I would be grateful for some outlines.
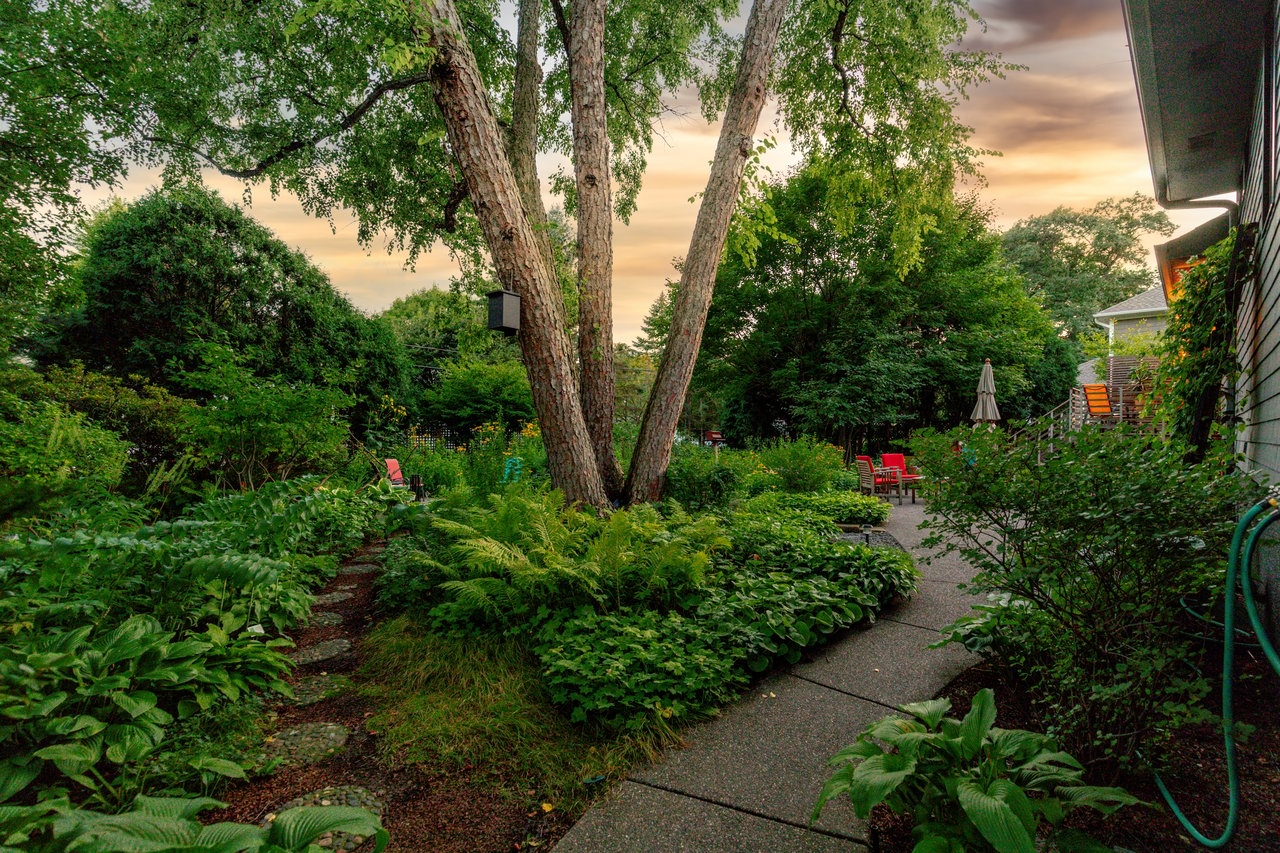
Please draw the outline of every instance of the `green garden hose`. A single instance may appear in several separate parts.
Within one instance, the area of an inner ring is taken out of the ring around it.
[[[1229,806],[1226,826],[1220,838],[1210,839],[1195,828],[1178,806],[1158,774],[1154,776],[1158,788],[1177,819],[1196,841],[1205,847],[1216,849],[1224,847],[1235,833],[1239,815],[1240,788],[1234,735],[1233,676],[1235,633],[1235,592],[1238,582],[1243,595],[1247,612],[1259,644],[1272,667],[1280,675],[1280,657],[1269,639],[1259,616],[1249,577],[1249,572],[1255,550],[1263,532],[1280,518],[1280,503],[1274,498],[1268,498],[1253,507],[1241,517],[1234,533],[1229,553],[1226,577],[1223,626],[1224,632],[1222,712],[1229,792]],[[1269,510],[1270,514],[1250,529],[1256,519]]]

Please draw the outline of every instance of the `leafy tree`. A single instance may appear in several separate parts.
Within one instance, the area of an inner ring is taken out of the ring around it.
[[[56,361],[80,360],[90,368],[118,376],[136,376],[179,393],[190,392],[181,376],[200,364],[199,343],[221,340],[243,355],[247,368],[257,375],[320,385],[351,370],[360,413],[383,394],[401,395],[408,362],[390,330],[362,315],[334,290],[322,272],[234,206],[224,203],[217,194],[195,186],[154,192],[116,211],[90,229],[78,275],[84,305],[62,320],[56,345],[45,357]]]
[[[751,436],[770,438],[786,431],[827,435],[850,449],[875,434],[903,433],[912,426],[958,423],[968,418],[983,358],[992,359],[1001,393],[1010,398],[1032,387],[1028,368],[1039,363],[1050,332],[1048,320],[1022,290],[1018,276],[1000,257],[999,238],[988,231],[989,213],[970,198],[928,210],[935,224],[920,244],[918,265],[900,278],[889,250],[895,218],[880,204],[868,204],[844,213],[853,225],[844,233],[833,226],[828,211],[838,190],[831,174],[819,163],[769,187],[769,199],[783,237],[761,239],[753,267],[734,257],[722,265],[696,386],[717,389],[726,401],[723,427],[735,441]]]
[[[407,349],[410,360],[417,366],[419,383],[425,386],[435,384],[442,369],[452,362],[486,361],[491,362],[518,360],[519,352],[514,343],[488,329],[486,307],[475,298],[455,290],[426,288],[396,300],[379,316],[379,320],[390,328],[398,341]]]
[[[444,426],[458,432],[467,433],[482,424],[496,422],[503,424],[508,431],[520,430],[522,423],[536,418],[530,386],[519,362],[484,363],[479,361],[449,364],[443,372],[439,384],[425,393],[421,413],[425,422]]]
[[[1154,275],[1146,263],[1147,251],[1142,241],[1147,234],[1171,235],[1176,228],[1165,212],[1157,208],[1151,198],[1138,193],[1125,198],[1104,200],[1083,211],[1061,207],[1048,214],[1021,221],[1003,235],[1005,254],[1022,272],[1028,293],[1040,300],[1059,330],[1075,341],[1094,328],[1091,315],[1155,285]]]
[[[73,0],[3,0],[0,4],[0,354],[7,352],[14,338],[27,332],[47,301],[63,285],[67,259],[65,251],[74,236],[69,226],[80,207],[75,185],[110,183],[123,175],[126,159],[119,145],[102,144],[108,129],[130,121],[131,104],[120,86],[127,73],[127,58],[95,28],[96,6]]]

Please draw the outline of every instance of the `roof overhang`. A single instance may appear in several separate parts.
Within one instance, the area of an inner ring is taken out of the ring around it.
[[[1167,204],[1239,191],[1253,111],[1253,95],[1261,67],[1267,0],[1123,0],[1124,13],[1157,201]]]
[[[1154,251],[1167,302],[1172,303],[1174,295],[1173,290],[1177,280],[1177,267],[1184,266],[1194,257],[1201,255],[1211,246],[1226,238],[1230,230],[1229,214],[1224,213],[1169,241],[1155,246]]]

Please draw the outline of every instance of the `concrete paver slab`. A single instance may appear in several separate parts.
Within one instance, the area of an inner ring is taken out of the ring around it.
[[[852,853],[866,848],[856,843],[633,782],[624,782],[610,800],[591,809],[554,847],[555,853],[783,853]]]
[[[806,825],[823,783],[831,775],[827,763],[832,755],[854,741],[859,731],[889,712],[884,708],[782,673],[764,680],[720,718],[684,732],[689,748],[666,752],[663,763],[632,774],[633,779],[797,825]],[[847,798],[830,802],[815,825],[831,832],[860,840],[865,838],[865,824],[856,817]]]
[[[977,657],[955,643],[939,649],[926,648],[941,638],[937,631],[885,620],[868,631],[855,633],[822,651],[814,660],[793,667],[792,672],[797,676],[892,707],[905,703],[929,699],[950,680],[978,661]]]
[[[901,622],[927,629],[937,630],[971,612],[973,605],[986,603],[986,597],[981,595],[971,595],[957,588],[954,582],[921,580],[917,592],[911,599],[899,603],[880,613],[878,620]]]

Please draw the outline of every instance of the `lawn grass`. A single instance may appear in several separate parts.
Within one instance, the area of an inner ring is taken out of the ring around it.
[[[647,730],[622,734],[587,730],[569,723],[551,707],[540,685],[537,667],[516,639],[496,637],[447,638],[433,635],[430,628],[404,615],[372,629],[365,641],[359,689],[381,707],[370,723],[380,736],[380,759],[389,764],[413,764],[428,772],[447,772],[466,768],[504,794],[528,801],[531,794],[574,819],[632,768],[655,757],[662,747],[679,742],[672,730],[658,724]]]

